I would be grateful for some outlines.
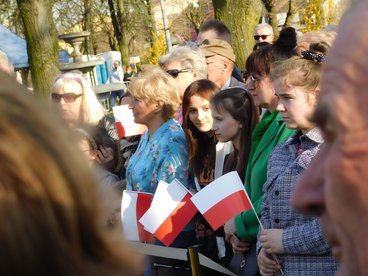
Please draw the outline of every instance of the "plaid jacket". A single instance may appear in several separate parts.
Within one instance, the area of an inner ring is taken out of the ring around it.
[[[313,158],[317,153],[323,141],[320,131],[315,127],[304,135],[299,131],[283,143],[278,145],[272,153],[269,159],[267,174],[267,181],[263,187],[264,195],[262,207],[262,216],[261,220],[265,229],[275,228],[284,230],[282,238],[283,246],[285,253],[278,257],[282,264],[285,275],[333,275],[337,268],[337,263],[331,255],[329,246],[323,236],[319,219],[308,217],[296,212],[290,205],[291,194],[294,189],[299,177],[308,166]]]

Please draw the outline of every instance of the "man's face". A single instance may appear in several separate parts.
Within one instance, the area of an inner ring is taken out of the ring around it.
[[[208,79],[215,83],[219,88],[223,87],[226,81],[230,76],[231,75],[227,76],[227,74],[225,71],[226,64],[225,63],[225,59],[221,56],[217,55],[213,55],[215,56],[206,57]]]
[[[259,29],[254,31],[254,38],[256,43],[267,42],[271,44],[273,43],[274,38],[273,31],[270,29],[266,27]]]
[[[198,73],[196,69],[192,69],[194,70],[190,70],[183,72],[179,73],[175,78],[175,79],[180,96],[182,98],[185,91],[188,86],[194,81],[198,79]],[[163,68],[165,70],[172,70],[176,69],[178,70],[187,69],[182,66],[180,62],[176,61],[172,61]]]
[[[368,260],[368,238],[367,234],[368,224],[368,114],[367,106],[368,102],[367,86],[368,60],[365,50],[368,46],[368,33],[361,37],[361,33],[357,31],[358,25],[363,20],[368,20],[368,2],[362,1],[350,15],[346,17],[344,22],[341,26],[338,37],[325,64],[321,87],[321,94],[314,121],[321,127],[325,142],[319,153],[313,160],[309,168],[301,178],[294,192],[292,199],[292,204],[295,208],[303,213],[320,217],[324,233],[332,248],[332,253],[341,263],[339,268],[338,275],[366,275],[366,264]],[[347,39],[354,39],[355,43],[346,45]]]

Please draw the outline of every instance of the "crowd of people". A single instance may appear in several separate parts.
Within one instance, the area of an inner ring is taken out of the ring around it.
[[[368,223],[368,189],[365,182],[368,178],[364,164],[368,157],[365,109],[368,63],[364,50],[368,40],[357,29],[358,23],[368,19],[368,2],[362,1],[354,4],[341,23],[338,32],[322,30],[299,35],[293,27],[284,28],[276,38],[270,25],[263,23],[254,28],[254,50],[247,58],[243,75],[236,66],[236,58],[232,46],[231,31],[220,20],[209,20],[200,27],[196,45],[183,45],[160,57],[157,65],[131,77],[126,91],[113,93],[114,104],[119,93],[119,104],[126,104],[132,110],[135,122],[146,126],[147,130],[141,135],[119,138],[113,117],[104,108],[82,74],[75,72],[61,74],[55,79],[47,102],[42,102],[15,82],[11,72],[1,69],[0,106],[0,157],[2,161],[0,187],[0,211],[5,222],[0,229],[0,243],[5,253],[0,258],[0,275],[82,275],[192,275],[188,262],[133,254],[122,236],[119,209],[123,189],[155,194],[160,179],[168,183],[176,179],[194,194],[227,172],[237,171],[254,208],[238,214],[215,231],[201,214],[197,213],[170,246],[178,248],[197,246],[202,254],[239,275],[365,275],[367,256],[365,227]],[[117,60],[111,75],[111,81],[124,79]],[[213,270],[202,268],[204,275],[223,275]],[[164,245],[154,237],[153,244]],[[354,44],[345,42],[354,38]]]

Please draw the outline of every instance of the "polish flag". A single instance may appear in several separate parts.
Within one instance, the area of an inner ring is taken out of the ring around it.
[[[192,197],[191,200],[214,230],[216,230],[230,219],[242,212],[253,208],[252,204],[243,186],[243,184],[237,172],[233,171],[226,174],[218,178],[206,186]]]
[[[179,181],[175,179],[170,184],[160,181],[154,196],[150,209],[144,214],[140,220],[146,230],[156,236],[161,242],[167,246],[171,244],[193,217],[197,211],[196,207],[193,204],[190,199],[192,195],[190,193]]]
[[[142,134],[147,128],[144,125],[138,124],[134,122],[134,118],[132,110],[128,108],[128,105],[121,105],[119,106],[114,106],[113,109],[113,113],[114,115],[116,128],[120,139],[125,137]]]
[[[127,240],[142,241],[150,242],[153,238],[152,234],[144,230],[143,225],[139,221],[143,214],[149,209],[152,199],[152,194],[148,193],[143,193],[134,191],[130,191],[124,190],[123,193],[121,208],[121,212],[123,231],[124,235]]]

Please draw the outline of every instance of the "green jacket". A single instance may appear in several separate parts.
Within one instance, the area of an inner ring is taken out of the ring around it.
[[[280,114],[278,114],[269,126],[262,137],[254,154],[248,162],[245,180],[245,188],[256,211],[260,218],[263,195],[262,189],[267,177],[267,167],[269,155],[277,144],[284,141],[294,133],[294,130],[288,129],[285,124]],[[252,241],[256,239],[259,228],[259,223],[252,209],[243,212],[235,217],[235,223],[237,236],[243,240],[248,241]]]

